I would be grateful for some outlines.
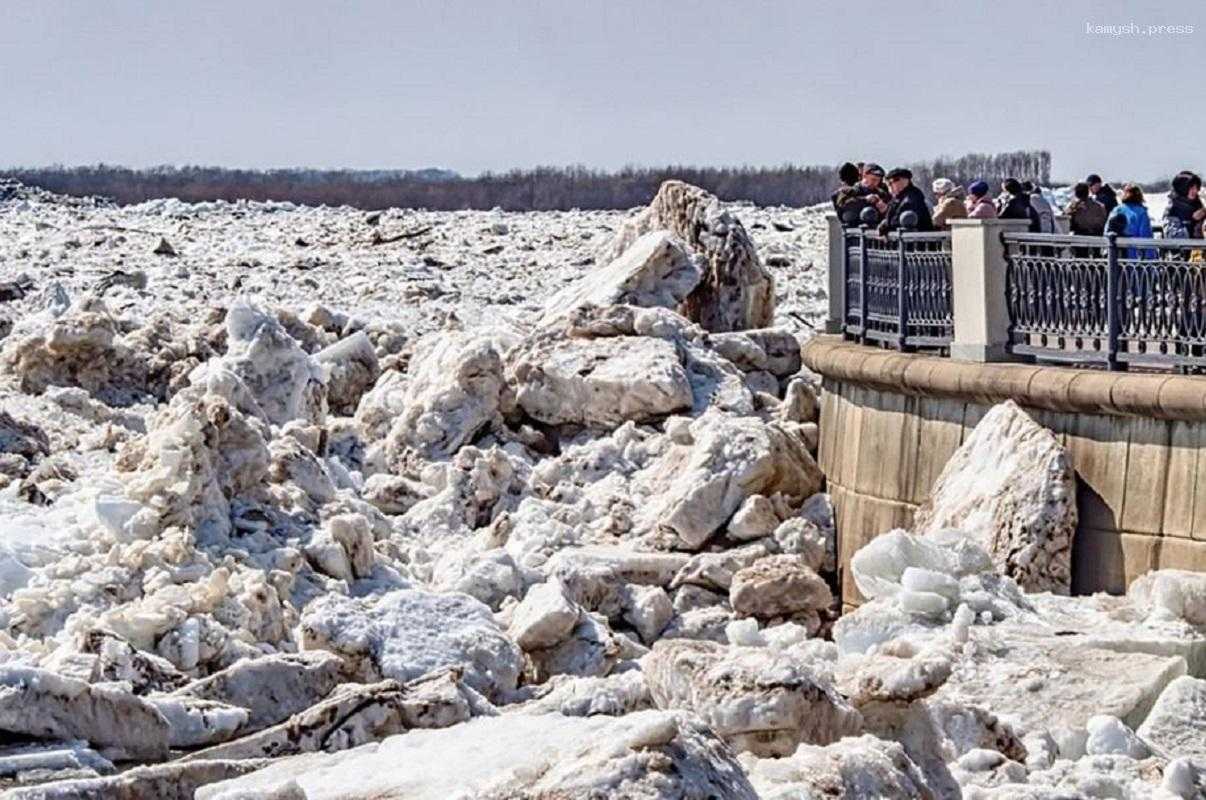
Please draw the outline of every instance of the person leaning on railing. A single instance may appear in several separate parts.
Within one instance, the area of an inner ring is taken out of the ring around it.
[[[838,170],[839,186],[831,196],[831,201],[843,225],[857,224],[857,214],[853,212],[853,208],[845,210],[852,215],[852,220],[848,222],[843,213],[843,207],[849,204],[855,196],[856,186],[860,177],[859,169],[854,163],[846,162]]]
[[[832,199],[840,220],[843,226],[858,226],[864,222],[863,211],[869,208],[874,211],[876,224],[883,219],[890,197],[887,191],[882,185],[885,170],[877,164],[870,163],[863,166],[861,175],[853,174],[846,168],[855,166],[847,163],[839,172],[839,177],[844,183],[847,178],[853,178],[852,184],[841,187],[835,192]]]
[[[935,206],[932,219],[935,231],[945,231],[950,229],[950,221],[954,219],[963,219],[968,217],[968,211],[964,197],[964,190],[952,181],[945,178],[940,178],[932,182],[932,188],[935,199]]]
[[[1113,233],[1125,238],[1153,238],[1153,231],[1141,188],[1137,184],[1129,183],[1124,186],[1121,196],[1121,201],[1107,217],[1106,229],[1108,233]],[[1153,248],[1141,248],[1129,247],[1123,252],[1126,259],[1156,259],[1159,253]]]
[[[1201,178],[1193,172],[1186,170],[1179,173],[1173,178],[1162,220],[1165,239],[1194,239],[1203,237],[1203,220],[1206,220],[1206,208],[1200,198]],[[1203,250],[1179,251],[1173,257],[1179,260],[1188,260],[1192,262],[1203,262]]]
[[[978,180],[968,186],[968,197],[966,203],[968,219],[997,219],[997,209],[989,195],[990,187],[986,181]]]
[[[1031,203],[1030,196],[1024,189],[1019,181],[1013,178],[1008,178],[1002,184],[1003,195],[998,199],[998,218],[1007,219],[1027,220],[1029,224],[1029,233],[1040,233],[1041,222],[1038,214]]]
[[[1064,210],[1069,219],[1070,232],[1074,235],[1085,236],[1103,236],[1108,212],[1102,204],[1092,197],[1087,183],[1081,182],[1075,185],[1073,189],[1074,198]]]
[[[887,174],[886,180],[893,199],[884,212],[884,218],[879,227],[879,233],[883,234],[901,229],[904,225],[901,217],[910,211],[916,214],[917,223],[914,229],[918,232],[932,232],[934,228],[930,210],[923,192],[913,184],[911,171],[905,168],[895,168]]]
[[[1202,238],[1202,223],[1206,216],[1206,210],[1199,196],[1201,185],[1200,177],[1189,171],[1183,171],[1173,178],[1167,204],[1163,216],[1164,232],[1165,238],[1173,239]]]

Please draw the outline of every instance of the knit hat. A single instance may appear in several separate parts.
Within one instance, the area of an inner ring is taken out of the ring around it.
[[[968,190],[969,194],[976,196],[983,196],[988,194],[989,190],[989,186],[987,182],[982,180],[978,180],[969,185]]]
[[[911,180],[913,176],[911,171],[906,168],[897,167],[890,171],[887,175],[887,180],[904,179]]]
[[[874,174],[884,178],[884,169],[878,164],[872,162],[864,165],[863,170],[863,174]]]
[[[945,178],[940,178],[933,181],[932,186],[932,190],[935,195],[942,196],[946,195],[953,191],[956,187],[953,181]]]

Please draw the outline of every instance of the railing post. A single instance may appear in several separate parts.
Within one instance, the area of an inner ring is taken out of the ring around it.
[[[1002,234],[1009,232],[1025,233],[1028,226],[1025,220],[969,220],[952,220],[952,293],[953,339],[950,350],[951,358],[981,362],[1009,360],[1009,319],[1007,285],[1007,259]]]
[[[859,232],[860,260],[860,343],[865,345],[867,341],[867,332],[868,326],[867,321],[869,302],[867,290],[867,280],[868,266],[866,236],[866,225],[860,225]]]
[[[1108,266],[1106,288],[1107,299],[1106,310],[1107,333],[1106,352],[1107,368],[1112,371],[1118,370],[1118,343],[1121,325],[1120,308],[1121,299],[1119,295],[1120,273],[1117,239],[1118,235],[1110,231],[1107,235],[1107,260]]]
[[[842,284],[841,325],[840,330],[843,338],[848,338],[847,328],[850,305],[849,288],[849,278],[850,266],[849,249],[844,228],[841,234],[841,278]]]
[[[845,336],[849,310],[848,283],[848,251],[845,230],[837,214],[829,213],[827,217],[829,240],[829,254],[828,289],[829,311],[825,326],[826,333],[834,334],[839,333]],[[840,271],[836,265],[841,265]]]
[[[906,296],[906,244],[904,232],[897,232],[898,241],[897,288],[897,322],[898,326],[897,349],[902,351],[906,349],[906,345],[908,318]]]

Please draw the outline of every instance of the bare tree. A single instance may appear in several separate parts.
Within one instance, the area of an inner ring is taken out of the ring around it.
[[[163,166],[144,169],[98,164],[94,166],[17,168],[0,171],[0,175],[63,194],[108,196],[124,205],[168,196],[191,202],[219,200],[289,201],[307,205],[347,205],[367,209],[405,207],[444,210],[501,208],[511,210],[623,209],[647,204],[664,180],[676,178],[698,185],[726,200],[748,201],[761,205],[805,206],[827,200],[836,182],[836,166],[718,167],[627,167],[611,173],[578,165],[563,167],[548,166],[465,178],[444,170],[330,170],[296,169],[246,170],[196,166]],[[1008,176],[1049,182],[1051,157],[1047,151],[1020,151],[1000,154],[973,154],[910,164],[919,185],[926,186],[934,177],[946,177],[963,184],[982,178],[995,185]]]

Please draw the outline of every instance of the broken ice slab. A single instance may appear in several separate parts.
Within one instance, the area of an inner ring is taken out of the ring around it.
[[[947,683],[934,695],[938,700],[980,707],[1019,724],[1026,731],[1066,728],[1083,729],[1091,717],[1102,713],[1115,716],[1133,728],[1138,726],[1168,683],[1187,672],[1184,657],[1119,652],[1075,643],[1040,628],[1029,632],[1017,627],[971,628],[971,642],[957,662]]]
[[[36,770],[50,772],[89,770],[99,775],[108,774],[114,770],[113,763],[88,746],[87,741],[64,741],[41,742],[0,747],[0,778],[7,778]]]

